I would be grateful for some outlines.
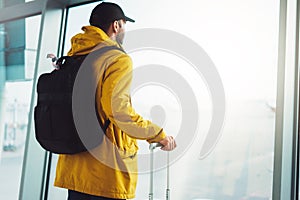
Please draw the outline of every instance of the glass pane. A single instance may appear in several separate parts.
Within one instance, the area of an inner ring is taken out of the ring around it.
[[[1,24],[0,45],[1,52],[0,53],[0,72],[1,76],[0,81],[0,179],[2,180],[0,183],[0,199],[18,199],[20,182],[21,178],[22,166],[27,129],[28,116],[32,87],[32,79],[36,56],[40,20],[40,16],[36,16],[25,19],[9,22],[5,24]],[[13,32],[17,32],[19,34],[18,38],[13,37]],[[18,76],[13,75],[15,72]]]
[[[163,51],[141,47],[138,51],[129,53],[133,60],[135,70],[148,64],[162,65],[174,70],[188,83],[190,88],[194,91],[199,111],[198,128],[193,138],[183,155],[173,162],[170,168],[171,182],[171,196],[172,200],[193,199],[223,199],[272,199],[272,188],[276,92],[279,1],[268,0],[263,2],[259,0],[236,1],[232,0],[222,2],[214,0],[201,1],[187,0],[184,4],[180,1],[164,1],[157,4],[152,1],[142,1],[134,0],[126,2],[120,1],[114,1],[120,5],[127,15],[137,21],[133,24],[126,24],[128,38],[137,31],[143,28],[157,28],[170,30],[175,34],[163,39],[170,41],[170,48]],[[200,151],[205,146],[204,142],[209,132],[209,128],[212,123],[212,99],[206,79],[205,74],[194,70],[190,60],[183,59],[183,55],[175,54],[174,50],[186,45],[180,40],[176,40],[177,34],[182,35],[195,43],[203,49],[213,62],[216,69],[221,78],[224,87],[226,99],[226,116],[220,138],[209,155],[200,158]],[[159,88],[160,83],[139,88],[132,96],[132,102],[137,111],[147,118],[156,120],[151,113],[156,106],[160,105],[167,117],[163,127],[167,133],[176,136],[189,133],[180,133],[182,108],[178,98],[178,94],[168,91],[167,87]],[[88,20],[91,10],[96,4],[71,8],[68,23],[65,52],[69,51],[70,37],[80,31],[81,26],[88,25]],[[164,190],[166,186],[166,168],[155,173],[155,198],[164,199]],[[148,199],[149,173],[143,173],[142,167],[135,199]],[[148,145],[143,140],[140,144],[140,154],[147,154]],[[58,189],[50,186],[50,198],[58,193]],[[125,35],[125,49],[131,45],[132,40],[127,40]],[[154,40],[154,36],[144,40]],[[179,146],[184,141],[177,141]],[[55,168],[54,161],[51,168]],[[139,162],[140,167],[145,164]],[[168,8],[168,12],[164,9],[159,8]]]

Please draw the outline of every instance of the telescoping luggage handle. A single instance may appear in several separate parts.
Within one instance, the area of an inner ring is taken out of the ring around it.
[[[162,147],[162,144],[158,143],[151,143],[149,147],[150,151],[150,183],[149,196],[149,200],[153,200],[153,184],[154,166],[154,149],[158,147]],[[169,176],[169,152],[167,152],[167,181],[166,196],[166,200],[170,200],[170,193]]]

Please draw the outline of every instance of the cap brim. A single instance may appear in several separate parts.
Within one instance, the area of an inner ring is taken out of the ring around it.
[[[132,19],[126,16],[125,15],[125,20],[130,22],[134,22],[136,21]]]

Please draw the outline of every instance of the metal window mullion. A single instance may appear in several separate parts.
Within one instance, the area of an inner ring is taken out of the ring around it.
[[[279,26],[279,33],[278,54],[278,58],[277,81],[277,86],[276,109],[275,139],[274,160],[273,183],[272,199],[276,200],[280,200],[281,194],[282,167],[282,156],[283,136],[282,134],[283,130],[284,96],[285,70],[285,63],[286,41],[286,30],[287,8],[287,0],[280,0]]]
[[[37,1],[33,1],[15,5],[13,6],[1,8],[0,6],[0,23],[4,23],[10,21],[21,19],[32,16],[41,14],[42,12],[42,10],[46,0],[35,0]]]
[[[297,0],[296,22],[295,47],[295,64],[294,75],[295,73],[294,86],[294,116],[293,141],[293,145],[292,164],[292,168],[291,199],[295,199],[298,200],[299,198],[299,122],[299,93],[299,43],[300,13],[300,0]]]
[[[299,34],[299,7],[298,0],[280,0],[279,33],[278,60],[277,85],[276,121],[275,130],[274,168],[273,177],[273,199],[277,200],[298,199],[298,189],[296,176],[298,176],[297,162],[298,136],[298,116],[299,100],[298,96],[299,80],[298,72]]]

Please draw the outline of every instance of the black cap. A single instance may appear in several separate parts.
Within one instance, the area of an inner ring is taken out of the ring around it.
[[[118,20],[122,19],[126,21],[134,22],[136,21],[126,16],[120,6],[114,3],[104,2],[99,4],[92,10],[92,11],[89,22],[90,22],[91,25],[104,24],[110,23],[116,21],[114,20]]]

